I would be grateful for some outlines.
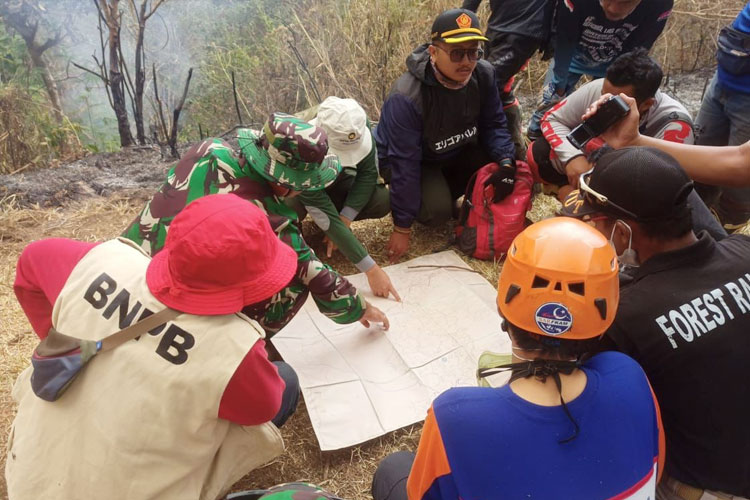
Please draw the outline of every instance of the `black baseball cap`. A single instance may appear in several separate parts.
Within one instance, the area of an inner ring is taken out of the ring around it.
[[[433,23],[431,37],[432,41],[442,41],[448,43],[459,43],[474,40],[489,41],[481,32],[479,20],[475,13],[466,9],[451,9],[439,14]]]
[[[585,184],[570,193],[563,202],[562,215],[583,219],[595,213],[600,213],[613,217],[632,219],[639,223],[677,216],[687,209],[687,198],[693,188],[693,182],[674,158],[668,154],[650,147],[627,147],[617,150],[612,150],[601,155],[596,162],[594,169],[585,179]]]

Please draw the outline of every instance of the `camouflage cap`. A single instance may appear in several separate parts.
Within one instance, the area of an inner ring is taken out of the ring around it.
[[[253,168],[270,181],[275,182],[297,191],[306,191],[323,189],[335,180],[340,170],[340,164],[335,155],[328,155],[328,142],[326,134],[321,128],[293,116],[277,112],[272,113],[260,133],[249,129],[238,130],[240,150]]]

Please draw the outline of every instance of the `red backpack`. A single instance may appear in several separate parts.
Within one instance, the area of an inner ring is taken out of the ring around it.
[[[533,186],[533,177],[527,162],[516,161],[517,166],[514,191],[504,199],[496,203],[491,203],[494,196],[494,185],[483,186],[485,182],[499,166],[495,163],[487,164],[478,170],[471,178],[468,183],[456,230],[456,243],[460,250],[473,257],[484,260],[503,259],[512,241],[525,227],[526,213],[531,205]]]

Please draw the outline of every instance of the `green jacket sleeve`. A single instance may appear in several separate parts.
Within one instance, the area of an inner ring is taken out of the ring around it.
[[[338,323],[345,324],[351,323],[360,319],[364,313],[366,306],[365,299],[349,281],[331,268],[320,261],[304,240],[297,224],[289,219],[284,220],[280,217],[270,217],[270,223],[279,236],[281,240],[293,248],[297,254],[298,262],[296,278],[308,289],[321,313]]]
[[[340,218],[338,213],[332,201],[324,190],[304,191],[299,195],[299,199],[315,222],[336,245],[343,254],[362,272],[370,270],[375,263],[364,247]]]

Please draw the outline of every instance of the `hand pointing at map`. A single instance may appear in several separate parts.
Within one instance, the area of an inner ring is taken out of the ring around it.
[[[365,273],[369,284],[372,291],[376,296],[388,298],[389,294],[393,295],[394,299],[400,302],[401,299],[398,293],[395,289],[387,273],[379,266],[376,263],[370,270]]]
[[[385,313],[371,303],[366,302],[366,307],[365,311],[363,315],[359,320],[364,326],[368,328],[371,326],[370,322],[381,323],[384,330],[388,330],[390,326],[389,321]]]

